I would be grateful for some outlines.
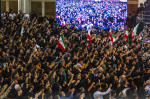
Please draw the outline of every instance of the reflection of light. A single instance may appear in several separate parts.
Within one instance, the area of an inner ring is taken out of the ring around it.
[[[122,2],[127,2],[127,0],[119,0]]]
[[[94,0],[97,1],[102,1],[100,0]]]

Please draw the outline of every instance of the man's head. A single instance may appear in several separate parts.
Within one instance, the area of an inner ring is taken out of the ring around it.
[[[77,76],[77,80],[81,80],[81,75],[80,72]]]
[[[149,79],[146,83],[146,84],[150,86],[150,81]]]
[[[144,6],[143,3],[140,3],[140,7],[143,7]]]
[[[19,10],[20,13],[22,13],[22,10]]]
[[[121,77],[122,80],[125,80],[126,78],[125,74],[124,76],[123,74]]]
[[[65,97],[66,96],[64,92],[62,91],[61,90],[60,95],[61,97]]]
[[[139,18],[142,14],[140,11],[138,14]]]
[[[19,91],[21,90],[21,88],[19,84],[16,84],[15,87],[16,90]]]
[[[146,2],[144,3],[145,7],[148,7],[149,6],[148,2]]]

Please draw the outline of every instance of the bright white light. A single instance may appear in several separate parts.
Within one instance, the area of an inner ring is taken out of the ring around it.
[[[127,0],[119,0],[122,2],[127,2]]]

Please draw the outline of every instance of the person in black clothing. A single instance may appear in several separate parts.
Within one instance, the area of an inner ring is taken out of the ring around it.
[[[140,12],[144,11],[144,4],[142,3],[140,3],[140,7],[137,9],[136,14],[136,15]]]
[[[134,27],[132,18],[132,14],[130,14],[127,16],[126,25],[128,26],[129,30]]]
[[[36,17],[37,19],[37,14],[33,11],[31,11],[30,16],[31,21],[32,20]]]
[[[35,17],[32,21],[29,19],[18,20],[20,19],[17,16],[13,21],[8,18],[2,21],[4,26],[0,35],[0,61],[1,65],[0,70],[0,85],[1,83],[0,92],[2,93],[7,92],[2,88],[7,83],[9,87],[14,80],[15,83],[8,95],[6,93],[7,98],[17,99],[42,98],[46,99],[48,98],[52,99],[56,97],[56,96],[60,97],[62,93],[67,96],[62,98],[65,98],[71,95],[72,90],[74,90],[73,97],[85,97],[85,99],[92,98],[94,93],[98,90],[103,91],[97,93],[104,94],[109,85],[113,84],[113,87],[111,89],[116,91],[116,97],[118,98],[128,94],[127,90],[134,92],[136,97],[136,92],[139,97],[142,97],[140,94],[143,90],[145,86],[144,82],[149,79],[149,66],[150,62],[148,57],[144,58],[150,53],[150,46],[148,42],[143,42],[143,48],[140,44],[139,35],[137,35],[132,38],[130,36],[130,42],[126,45],[122,42],[125,42],[124,37],[124,32],[116,31],[112,32],[117,39],[112,46],[110,40],[108,36],[109,31],[102,30],[97,33],[101,35],[97,37],[95,30],[98,30],[94,27],[92,28],[91,35],[92,44],[88,47],[89,42],[87,39],[87,30],[83,28],[82,32],[78,30],[75,25],[70,24],[66,27],[59,25],[52,21],[50,25],[47,21],[49,18],[44,17],[42,21],[38,18]],[[57,44],[61,33],[63,34],[64,41],[66,45],[66,51],[64,52],[59,48]],[[104,99],[108,99],[109,95],[107,93],[104,97]],[[22,26],[25,29],[21,35]],[[146,93],[142,92],[143,97],[144,97]],[[145,30],[149,33],[150,29]],[[132,29],[128,31],[130,33]]]

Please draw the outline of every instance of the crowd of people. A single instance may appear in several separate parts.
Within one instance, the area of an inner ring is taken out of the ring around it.
[[[110,39],[108,36],[108,30],[101,29],[99,30],[93,27],[91,31],[91,38],[92,42],[89,48],[88,46],[89,42],[87,39],[87,28],[83,28],[81,32],[78,28],[77,29],[75,24],[64,26],[57,24],[55,20],[47,17],[39,18],[33,12],[30,16],[26,16],[20,12],[18,15],[13,13],[13,11],[3,16],[2,25],[3,25],[0,29],[0,99],[149,99],[150,97],[150,44],[148,38],[150,35],[150,27],[146,25],[144,27],[144,32],[141,32],[135,36],[129,38],[129,44],[125,44],[124,34],[125,30],[113,31],[114,36],[118,38],[111,46],[110,43]],[[61,33],[63,35],[64,41],[66,45],[66,51],[64,52],[59,48],[57,44]],[[128,29],[129,33],[131,33],[132,29]]]
[[[144,4],[142,3],[141,3],[139,8],[135,11],[134,12],[129,14],[127,18],[127,19],[126,23],[127,21],[126,25],[127,24],[129,28],[133,28],[137,23],[142,22],[150,22],[149,16],[150,18],[150,12],[146,12],[149,11],[150,11],[150,0],[146,0]],[[145,12],[143,14],[143,11],[147,11]]]
[[[102,0],[98,1],[94,0],[67,0],[67,2],[63,0],[57,0],[56,3],[56,15],[57,23],[60,23],[65,26],[65,25],[70,24],[74,24],[78,27],[76,28],[83,29],[84,27],[97,26],[95,27],[107,28],[114,27],[112,28],[120,27],[124,27],[126,22],[127,14],[127,2],[123,2],[119,0],[118,1],[114,0]]]

